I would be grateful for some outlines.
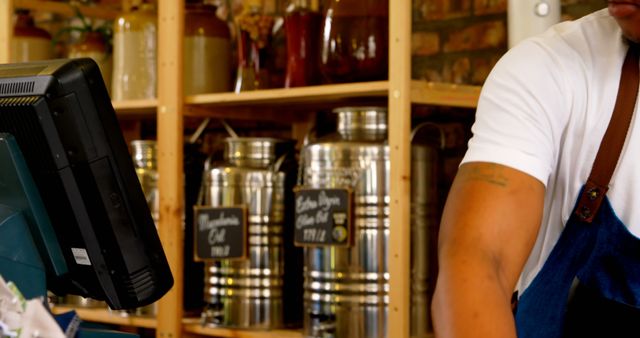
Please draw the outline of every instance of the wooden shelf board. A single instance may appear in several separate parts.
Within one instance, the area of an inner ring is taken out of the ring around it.
[[[480,86],[462,85],[443,83],[438,83],[413,80],[411,83],[411,100],[413,104],[436,105],[451,107],[455,107],[476,108],[481,88]]]
[[[314,86],[297,88],[260,90],[237,93],[220,93],[189,96],[185,98],[186,107],[184,113],[186,117],[214,117],[240,119],[265,120],[283,120],[288,121],[300,119],[311,106],[314,110],[327,109],[342,105],[348,105],[369,104],[378,100],[377,104],[386,104],[389,89],[387,81],[378,81],[360,83]],[[480,90],[479,86],[449,84],[412,80],[411,85],[411,103],[421,105],[434,105],[454,107],[476,108]]]
[[[70,5],[65,2],[61,2],[37,0],[13,0],[15,9],[27,9],[54,13],[69,17],[71,17],[75,15],[74,11]],[[83,5],[79,5],[80,11],[87,17],[112,20],[119,16],[120,12],[116,8],[104,6],[98,6],[94,5],[90,6]]]
[[[268,331],[254,330],[240,330],[224,328],[218,328],[200,325],[200,318],[185,318],[183,321],[183,331],[190,336],[202,336],[232,338],[302,338],[304,334],[299,330],[272,330]],[[54,306],[51,311],[55,314],[59,314],[68,312],[74,310],[83,321],[124,326],[155,329],[157,325],[157,320],[153,318],[130,316],[128,317],[113,313],[106,309],[75,308],[64,306]]]
[[[220,93],[189,96],[185,98],[186,109],[184,113],[186,117],[215,117],[250,120],[293,121],[306,120],[308,112],[348,105],[352,105],[379,100],[384,100],[385,105],[388,92],[388,81],[383,81],[357,83],[313,86],[284,89],[273,89],[250,91],[239,93]]]
[[[388,89],[388,81],[377,81],[375,82],[369,82],[342,84],[313,86],[294,88],[289,88],[260,90],[237,93],[225,93],[205,94],[189,96],[184,100],[187,105],[214,106],[220,107],[231,106],[267,105],[298,104],[313,102],[334,101],[357,97],[382,97],[387,95]]]
[[[302,331],[290,330],[274,330],[270,331],[250,330],[238,330],[234,329],[218,328],[203,326],[199,323],[199,319],[185,319],[183,322],[183,329],[185,333],[192,335],[197,335],[214,337],[237,338],[302,338],[303,336]]]
[[[112,104],[118,116],[125,117],[146,117],[155,118],[157,109],[157,100],[153,99],[143,100],[114,101],[113,100]]]
[[[52,307],[53,314],[60,314],[74,310],[83,321],[125,326],[145,328],[156,328],[157,322],[155,318],[140,317],[132,316],[124,316],[114,313],[107,309],[76,308],[61,306]]]

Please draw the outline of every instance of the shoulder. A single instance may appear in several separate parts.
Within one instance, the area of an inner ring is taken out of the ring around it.
[[[552,107],[559,109],[572,105],[574,99],[583,99],[592,83],[611,71],[621,60],[623,47],[621,31],[615,21],[605,8],[577,20],[564,22],[553,26],[544,33],[524,40],[509,50],[496,64],[483,87],[480,104],[484,101],[498,99],[502,96],[519,97],[558,98],[553,102],[565,105]]]
[[[614,82],[610,76],[618,76],[624,48],[618,26],[606,11],[599,11],[575,21],[555,25],[542,34],[525,40],[508,51],[495,66],[483,86],[476,112],[476,119],[465,162],[482,161],[501,164],[520,170],[537,178],[545,184],[553,173],[563,148],[567,133],[582,133],[579,128],[591,123],[584,123],[602,115],[586,116],[590,105],[603,106],[598,100],[609,97],[606,93],[612,89],[602,87]]]
[[[506,165],[536,177],[545,184],[556,165],[561,145],[562,136],[576,102],[584,101],[590,71],[591,55],[598,55],[597,49],[605,42],[610,19],[598,12],[578,20],[555,25],[542,34],[525,40],[509,50],[494,67],[483,86],[476,113],[476,121],[472,130],[474,134],[465,161],[486,161]],[[592,41],[593,31],[604,38],[597,42]]]
[[[529,73],[544,70],[543,74],[547,76],[556,74],[567,78],[571,78],[592,70],[599,60],[606,59],[608,54],[616,54],[621,41],[621,32],[614,19],[609,15],[607,9],[602,9],[577,20],[563,22],[553,26],[543,33],[524,40],[509,50],[496,66],[495,71],[500,72],[503,67],[519,73]]]
[[[546,32],[535,39],[548,39],[553,41],[554,37],[565,44],[567,48],[571,49],[579,53],[582,53],[588,50],[596,50],[600,53],[599,47],[605,48],[610,46],[616,42],[616,38],[620,38],[621,34],[620,29],[614,18],[610,16],[607,9],[602,9],[576,20],[563,22],[553,26]]]

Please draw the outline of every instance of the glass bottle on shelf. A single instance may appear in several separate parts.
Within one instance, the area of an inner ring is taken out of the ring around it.
[[[388,0],[330,0],[325,15],[321,33],[320,62],[320,69],[325,81],[332,83],[386,80],[388,72]]]
[[[51,40],[51,36],[46,30],[36,27],[33,18],[28,10],[16,10],[16,20],[13,29],[13,38],[11,41],[10,62],[24,62],[53,59],[53,50]]]
[[[186,95],[231,91],[231,70],[230,31],[227,23],[217,17],[216,12],[217,8],[216,3],[204,3],[200,0],[187,1],[185,21],[184,56],[184,91]]]
[[[276,12],[276,7],[271,10],[265,7],[265,12],[273,17],[273,21],[274,21],[269,42],[267,64],[269,79],[269,88],[284,88],[287,63],[287,43],[284,20],[284,13],[280,12]]]
[[[273,17],[263,13],[263,5],[261,0],[249,0],[245,2],[243,11],[235,19],[237,30],[237,44],[238,66],[235,84],[235,92],[239,92],[248,90],[263,89],[269,88],[269,74],[267,66],[267,59],[269,56],[269,45],[271,38],[273,23]]]
[[[317,84],[319,80],[318,58],[317,60],[319,46],[318,41],[320,37],[321,15],[316,8],[312,8],[311,4],[309,0],[292,0],[288,7],[285,17],[285,27],[287,46],[287,64],[285,82],[284,86],[287,88]]]
[[[152,99],[156,97],[157,68],[157,17],[155,7],[151,4],[138,2],[138,4],[133,6],[130,12],[119,16],[114,23],[113,50],[113,70],[111,95],[113,100],[119,101],[123,100]]]

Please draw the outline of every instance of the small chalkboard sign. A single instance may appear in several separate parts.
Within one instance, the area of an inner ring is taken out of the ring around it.
[[[295,191],[295,220],[294,241],[297,246],[350,246],[352,237],[352,192],[348,189],[321,189],[297,188]]]
[[[247,219],[246,215],[247,211],[245,206],[235,206],[213,207],[195,206],[194,211],[195,261],[205,261],[227,259],[242,259],[247,257]]]

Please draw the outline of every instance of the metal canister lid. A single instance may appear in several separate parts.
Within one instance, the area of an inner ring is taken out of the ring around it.
[[[264,168],[274,163],[276,159],[276,144],[282,141],[274,138],[252,137],[231,137],[225,139],[226,143],[224,156],[227,161],[238,166],[243,166]]]
[[[341,107],[333,110],[334,113],[338,114],[338,122],[337,131],[341,134],[345,135],[348,134],[361,133],[382,134],[386,135],[388,127],[387,116],[387,109],[383,107]]]

